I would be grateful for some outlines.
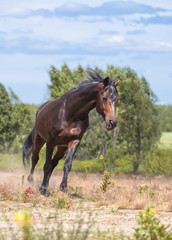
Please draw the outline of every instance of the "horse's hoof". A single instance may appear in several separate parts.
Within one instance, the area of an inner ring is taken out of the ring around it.
[[[29,183],[30,184],[33,186],[34,184],[34,180],[32,175],[29,175],[27,178],[27,180]]]
[[[40,187],[40,189],[39,190],[41,195],[48,197],[50,196],[50,192],[46,190],[48,189],[44,187]]]
[[[67,184],[63,183],[60,184],[60,189],[62,192],[66,192]]]

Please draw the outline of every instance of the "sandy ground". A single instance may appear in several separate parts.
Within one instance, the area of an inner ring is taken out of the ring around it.
[[[1,194],[0,205],[0,229],[3,230],[9,228],[9,223],[7,223],[6,218],[10,219],[10,226],[16,228],[17,226],[13,217],[15,213],[20,212],[27,207],[31,211],[34,221],[34,226],[44,227],[47,223],[51,225],[55,223],[57,224],[63,222],[63,230],[66,231],[78,228],[78,222],[82,220],[82,228],[85,229],[90,228],[90,231],[99,231],[103,232],[110,231],[118,232],[122,231],[127,235],[131,235],[137,226],[137,222],[136,219],[140,210],[124,208],[126,209],[119,209],[116,203],[117,200],[110,201],[109,199],[113,197],[112,193],[103,199],[98,199],[99,195],[95,195],[100,184],[102,175],[95,175],[97,174],[90,175],[78,174],[72,173],[69,179],[74,184],[72,187],[73,190],[75,185],[75,190],[73,195],[68,193],[59,197],[65,197],[71,206],[67,209],[59,209],[51,205],[55,198],[40,196],[38,191],[35,198],[25,203],[19,199],[17,200],[12,196],[18,192],[18,194],[22,194],[23,189],[27,188],[29,185],[25,179],[24,187],[21,183],[21,178],[23,171],[9,171],[0,171],[0,186],[4,186],[0,190],[0,194],[3,191],[7,191],[6,195]],[[156,211],[156,215],[165,226],[170,225],[169,229],[172,229],[172,211],[161,211]],[[59,183],[63,174],[56,172],[52,177],[50,184],[53,189],[54,185],[57,189],[57,182]],[[41,180],[42,176],[40,172],[37,172],[36,177],[36,186],[33,188],[36,192]],[[163,179],[161,187],[166,185],[168,181]],[[123,179],[122,183],[122,187],[127,184],[127,180]],[[77,185],[81,186],[83,188],[76,188]],[[146,181],[142,179],[140,183],[145,182]],[[90,193],[91,197],[89,199],[88,197]],[[170,183],[171,185],[171,179],[169,179]],[[138,181],[137,179],[133,181]]]

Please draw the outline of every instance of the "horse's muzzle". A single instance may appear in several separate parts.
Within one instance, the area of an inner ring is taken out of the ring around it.
[[[117,125],[118,121],[112,120],[108,120],[108,122],[106,124],[107,129],[110,130],[114,129]]]

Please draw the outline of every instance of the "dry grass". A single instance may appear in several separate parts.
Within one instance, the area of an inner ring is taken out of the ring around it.
[[[99,174],[75,173],[71,173],[68,180],[68,188],[66,193],[59,192],[59,184],[62,178],[62,172],[54,172],[54,173],[50,181],[50,189],[52,197],[46,198],[40,195],[38,190],[42,177],[42,172],[36,172],[35,177],[35,187],[30,187],[34,190],[34,194],[29,194],[26,198],[25,191],[29,186],[25,176],[24,184],[22,185],[22,171],[0,171],[0,201],[11,201],[25,203],[29,206],[43,206],[47,207],[49,206],[53,207],[55,204],[54,202],[57,198],[65,200],[69,208],[76,204],[81,200],[84,202],[93,202],[96,206],[109,205],[113,205],[119,209],[136,209],[142,210],[149,204],[151,208],[153,208],[158,211],[172,211],[172,178],[162,177],[150,177],[130,175],[123,175],[111,176],[111,184],[107,187],[107,191],[103,193],[100,188],[103,176]]]
[[[151,208],[155,209],[158,216],[165,226],[172,223],[172,213],[166,211],[172,211],[172,178],[158,177],[153,178],[149,177],[128,175],[111,176],[111,184],[107,186],[107,190],[104,194],[100,187],[103,179],[103,174],[71,173],[68,182],[68,188],[66,193],[59,191],[59,185],[62,178],[62,172],[54,172],[50,181],[50,185],[49,189],[51,193],[50,197],[41,196],[38,190],[42,179],[42,172],[36,172],[35,177],[35,188],[29,185],[26,179],[27,175],[25,172],[24,184],[22,181],[22,171],[9,171],[0,171],[0,229],[4,232],[8,232],[12,234],[17,230],[17,226],[14,220],[14,214],[22,212],[25,209],[29,209],[33,217],[35,229],[39,232],[41,228],[49,227],[57,225],[57,230],[62,223],[62,231],[65,235],[69,231],[77,231],[78,225],[82,222],[81,231],[88,230],[91,237],[86,239],[125,239],[123,238],[107,238],[108,234],[112,235],[121,231],[127,236],[132,234],[137,224],[136,220],[138,215],[138,210],[142,210],[149,204]],[[172,231],[172,224],[170,228]],[[66,239],[72,239],[70,237]],[[29,188],[31,187],[31,192]]]

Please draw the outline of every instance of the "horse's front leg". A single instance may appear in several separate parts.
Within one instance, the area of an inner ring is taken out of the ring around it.
[[[43,180],[40,188],[40,192],[42,195],[46,195],[47,193],[47,189],[49,181],[50,175],[51,175],[52,161],[52,156],[54,148],[51,142],[47,142],[46,145],[46,161],[43,168],[44,174]]]
[[[67,186],[67,181],[68,175],[70,171],[71,170],[73,157],[80,143],[80,140],[73,140],[75,141],[71,141],[68,145],[68,150],[64,166],[64,173],[62,181],[60,185],[60,188],[63,192]]]

